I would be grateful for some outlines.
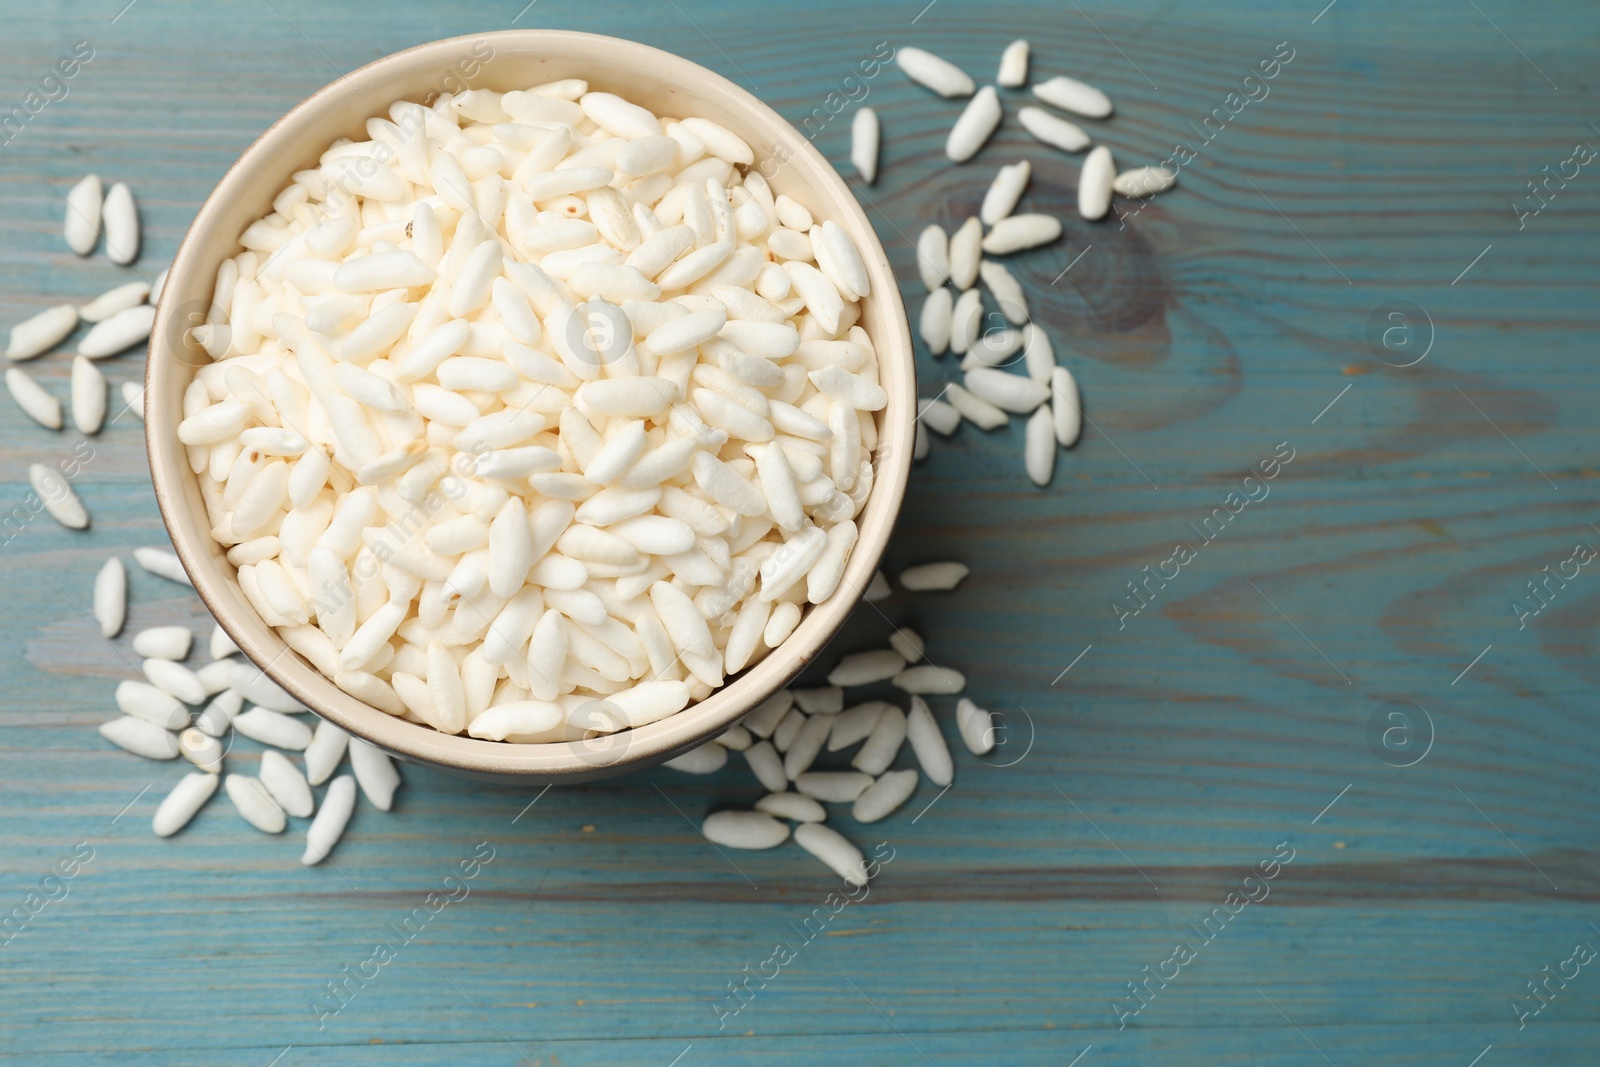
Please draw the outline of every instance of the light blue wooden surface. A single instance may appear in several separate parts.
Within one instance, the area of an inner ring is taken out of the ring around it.
[[[1102,134],[1125,164],[1163,159],[1282,40],[1296,57],[1127,229],[1069,221],[1066,242],[1022,262],[1030,300],[1082,384],[1091,427],[1045,493],[1022,478],[1020,429],[961,434],[918,467],[890,566],[953,555],[975,569],[958,593],[885,602],[1017,729],[994,763],[1027,757],[1006,768],[958,755],[956,786],[913,824],[933,790],[875,829],[838,824],[862,843],[887,841],[896,855],[865,900],[847,907],[721,1032],[711,1005],[822,903],[833,884],[797,849],[719,858],[685,819],[756,796],[741,770],[693,781],[664,770],[533,798],[408,767],[396,813],[359,812],[331,867],[301,869],[296,834],[265,840],[218,802],[176,840],[155,840],[147,821],[175,771],[114,752],[94,735],[132,651],[100,641],[83,621],[95,566],[163,538],[131,417],[102,433],[78,486],[96,521],[80,536],[38,518],[0,548],[4,696],[0,703],[0,912],[19,905],[80,842],[94,857],[0,952],[0,1060],[23,1063],[735,1064],[1591,1064],[1600,1045],[1599,977],[1581,971],[1520,1031],[1512,1002],[1584,939],[1598,945],[1595,682],[1600,579],[1587,567],[1523,630],[1507,604],[1582,539],[1597,545],[1596,174],[1587,168],[1521,229],[1511,204],[1581,141],[1600,145],[1593,75],[1600,11],[1580,3],[983,4],[531,4],[194,4],[155,0],[38,4],[0,3],[0,112],[22,101],[57,57],[89,39],[96,57],[0,154],[0,323],[102,291],[128,272],[62,250],[59,192],[88,170],[129,182],[142,199],[152,277],[213,182],[262,127],[339,72],[413,43],[512,24],[614,32],[682,53],[748,85],[793,120],[808,116],[881,41],[931,48],[986,79],[1011,38],[1032,38],[1037,74],[1074,73],[1108,88],[1120,111]],[[1033,146],[1013,118],[973,164],[944,166],[942,140],[958,109],[887,71],[867,85],[884,126],[883,178],[864,194],[915,311],[920,295],[907,234],[970,214],[996,166],[1027,152],[1037,167],[1030,203],[1070,218],[1077,161]],[[1296,458],[1155,600],[1121,629],[1110,604],[1282,442]],[[484,840],[496,858],[320,1031],[310,1004]],[[1296,850],[1262,903],[1247,907],[1120,1031],[1128,984],[1170,955],[1281,841]],[[1392,300],[1419,304],[1436,331],[1429,357],[1405,371],[1381,363],[1366,342],[1369,313]],[[0,494],[20,502],[27,463],[62,457],[79,437],[46,433],[0,403]],[[1434,745],[1413,767],[1368,746],[1368,720],[1389,700],[1427,709]],[[204,618],[185,590],[135,572],[130,627]],[[887,622],[865,609],[836,643],[841,651],[882,642]],[[831,160],[847,154],[848,110],[816,137]],[[34,366],[60,396],[68,363],[56,355]],[[114,382],[140,374],[136,355],[107,365]],[[923,357],[922,376],[936,390],[950,364]]]

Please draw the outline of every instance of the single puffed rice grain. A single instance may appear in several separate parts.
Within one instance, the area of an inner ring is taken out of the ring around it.
[[[101,228],[104,199],[102,180],[96,175],[91,174],[78,182],[67,195],[67,203],[64,224],[64,237],[70,249],[79,256],[87,256],[92,252],[99,239]]]
[[[103,637],[114,638],[121,632],[126,618],[127,596],[127,575],[125,567],[119,558],[111,557],[102,566],[96,577],[94,588],[93,611],[98,627]]]
[[[719,811],[707,816],[702,825],[702,833],[711,843],[733,848],[751,850],[769,849],[787,840],[790,835],[789,827],[765,812],[755,811]]]
[[[927,703],[915,695],[911,702],[911,709],[907,717],[907,738],[921,767],[933,783],[942,787],[950,785],[953,779],[953,763],[948,747]]]
[[[901,771],[891,771],[882,775],[854,802],[852,813],[857,822],[870,823],[883,819],[903,805],[913,794],[917,788],[918,773],[909,769]]]
[[[1003,112],[997,93],[993,86],[984,86],[971,99],[947,137],[946,154],[953,162],[961,163],[971,159],[983,146],[1000,123]]]
[[[136,203],[129,187],[122,182],[112,185],[104,200],[102,216],[105,234],[106,253],[113,263],[124,265],[130,264],[138,258],[141,240],[139,215]]]
[[[1141,199],[1156,195],[1174,187],[1177,178],[1176,171],[1170,172],[1161,166],[1145,166],[1123,171],[1116,175],[1112,183],[1113,191],[1119,195],[1134,199]]]
[[[864,857],[860,851],[840,834],[821,823],[804,823],[796,827],[794,833],[795,841],[851,885],[862,886],[868,883],[868,874]]]
[[[896,50],[895,59],[901,70],[913,81],[946,98],[964,97],[973,94],[976,87],[971,77],[950,62],[919,48],[904,46]]]
[[[8,390],[16,403],[28,417],[46,428],[57,430],[62,428],[62,407],[58,399],[52,396],[27,373],[17,368],[11,368],[6,371],[5,379]]]
[[[1058,444],[1070,449],[1080,437],[1082,419],[1079,393],[1075,379],[1067,368],[1058,366],[1053,369],[1051,380],[1051,404],[1055,434]]]
[[[306,778],[288,758],[276,751],[269,749],[262,753],[259,770],[260,780],[275,801],[288,816],[310,817],[316,805]]]
[[[32,359],[44,354],[71,334],[79,322],[79,311],[74,305],[57,305],[37,314],[13,327],[10,332],[6,353],[7,358],[18,362]]]
[[[1114,161],[1109,148],[1102,144],[1092,149],[1086,157],[1079,176],[1078,197],[1079,214],[1086,220],[1095,221],[1104,217],[1110,209],[1113,183],[1116,174]]]
[[[1018,119],[1026,131],[1042,143],[1066,152],[1075,153],[1089,146],[1091,141],[1087,133],[1075,124],[1037,107],[1022,107],[1018,113]]]
[[[1104,92],[1089,84],[1064,76],[1057,76],[1032,86],[1032,91],[1038,99],[1055,107],[1090,118],[1106,118],[1113,112],[1112,101]]]
[[[237,811],[249,824],[265,833],[274,834],[282,832],[287,824],[285,814],[258,779],[240,774],[230,774],[224,777],[224,789]]]
[[[857,111],[852,123],[851,142],[851,160],[854,167],[868,184],[874,183],[877,175],[880,137],[880,126],[877,114],[873,108],[863,107]]]
[[[261,707],[253,707],[248,711],[235,716],[232,721],[233,727],[240,733],[261,743],[288,750],[303,751],[310,745],[313,731],[306,724],[287,715]]]
[[[185,775],[156,809],[152,822],[153,831],[160,837],[170,836],[186,826],[216,791],[220,780],[220,775],[201,772]]]
[[[823,822],[826,817],[826,810],[814,799],[797,793],[789,792],[779,792],[766,795],[755,803],[755,809],[777,818],[782,818],[804,823]]]

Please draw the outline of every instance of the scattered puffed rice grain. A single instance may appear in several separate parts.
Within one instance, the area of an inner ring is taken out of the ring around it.
[[[835,717],[827,746],[828,752],[838,751],[863,741],[870,735],[882,713],[892,705],[880,700],[874,700],[846,709]]]
[[[790,742],[784,757],[784,771],[787,778],[792,780],[809,770],[830,733],[835,716],[830,714],[822,714],[808,718]]]
[[[121,311],[146,303],[151,291],[151,286],[143,281],[135,281],[116,287],[102,294],[89,303],[80,307],[78,311],[79,317],[85,322],[98,323]]]
[[[243,707],[243,697],[231,690],[223,690],[214,697],[194,720],[197,727],[214,737],[219,737],[227,733],[231,727],[233,719]]]
[[[208,642],[208,651],[213,660],[222,660],[236,653],[240,650],[219,624],[214,626]]]
[[[79,316],[77,308],[72,305],[57,305],[37,314],[13,327],[10,333],[6,354],[7,358],[19,362],[29,360],[44,354],[71,334],[78,324]]]
[[[1113,104],[1109,97],[1101,90],[1089,84],[1064,76],[1058,76],[1034,85],[1031,90],[1038,99],[1055,107],[1090,118],[1105,118],[1112,114]]]
[[[972,753],[981,756],[991,751],[995,744],[995,731],[991,713],[975,704],[971,699],[963,697],[958,700],[956,711],[956,719],[959,731],[965,744]]]
[[[1007,424],[1008,417],[1004,411],[987,401],[975,396],[960,385],[952,382],[947,385],[943,394],[951,405],[958,411],[961,416],[986,432]]]
[[[892,649],[881,649],[847,655],[841,659],[828,676],[829,685],[845,687],[865,685],[889,679],[906,667],[907,661],[900,653]]]
[[[254,704],[277,712],[297,712],[308,710],[251,662],[240,661],[232,664],[233,676],[230,685],[247,700]]]
[[[342,775],[333,780],[324,795],[320,809],[306,831],[307,845],[301,860],[303,865],[311,866],[321,862],[330,853],[341,837],[353,812],[356,798],[356,781],[349,775]]]
[[[970,351],[979,334],[982,324],[982,312],[981,293],[976,289],[966,289],[956,300],[952,309],[950,349],[955,355],[964,355]]]
[[[742,724],[749,732],[760,738],[768,738],[795,703],[792,691],[785,689],[778,692],[758,706],[745,717]]]
[[[905,46],[898,49],[895,58],[901,70],[913,81],[947,98],[965,97],[974,93],[976,86],[972,78],[955,65],[933,54],[919,48]]]
[[[903,805],[915,792],[918,782],[918,771],[908,769],[901,771],[891,771],[884,774],[855,801],[852,813],[857,822],[870,823],[883,819]]]
[[[1063,447],[1071,447],[1079,440],[1082,419],[1080,397],[1075,379],[1067,368],[1058,366],[1052,371],[1051,384],[1052,400],[1051,405],[1057,442]]]
[[[928,225],[919,235],[916,246],[918,271],[925,286],[931,293],[940,289],[950,276],[949,238],[944,229],[936,225]]]
[[[1054,421],[1050,406],[1044,403],[1028,419],[1025,430],[1025,469],[1030,480],[1040,487],[1048,486],[1052,478],[1056,459],[1057,443],[1054,431]]]
[[[94,360],[116,355],[148,340],[153,324],[156,309],[148,304],[126,309],[97,324],[79,341],[76,353]]]
[[[181,755],[203,772],[210,774],[218,774],[222,770],[224,751],[221,741],[196,727],[189,727],[181,732],[178,737]]]
[[[104,200],[103,213],[106,253],[113,263],[120,265],[129,265],[138,258],[141,239],[138,209],[131,191],[127,185],[119,182],[111,186]]]
[[[400,782],[399,774],[389,756],[381,750],[361,739],[352,737],[349,742],[349,753],[351,766],[363,794],[380,810],[387,811],[392,807],[394,793]]]
[[[798,709],[792,709],[779,724],[772,734],[771,741],[775,749],[780,753],[786,753],[794,739],[808,720],[808,716]]]
[[[728,750],[742,752],[749,748],[755,741],[747,729],[741,725],[734,725],[716,738],[717,743]]]
[[[751,771],[762,785],[771,792],[782,792],[787,788],[788,780],[783,770],[782,760],[771,741],[764,740],[754,744],[744,751],[744,756]]]
[[[843,709],[843,692],[841,687],[831,686],[791,690],[796,704],[805,714],[836,714]]]
[[[832,803],[851,803],[873,783],[871,775],[854,771],[804,772],[795,779],[794,786],[797,791],[816,800]]]
[[[99,732],[103,737],[127,751],[150,759],[167,760],[176,758],[179,754],[179,745],[177,735],[154,724],[132,716],[125,716],[100,725]]]
[[[349,741],[349,735],[341,728],[326,720],[319,720],[312,737],[304,752],[307,778],[310,785],[320,785],[332,775],[345,755]]]
[[[931,664],[926,664],[911,667],[895,676],[891,683],[906,693],[921,695],[953,695],[962,691],[965,686],[965,677],[961,672],[949,667],[943,667]]]
[[[125,622],[127,601],[126,595],[127,583],[126,569],[119,558],[113,556],[104,563],[95,580],[93,602],[93,613],[102,636],[113,639],[120,633]]]
[[[1075,153],[1089,146],[1091,139],[1078,125],[1036,107],[1022,107],[1018,113],[1018,120],[1027,131],[1040,142],[1068,153]]]
[[[766,795],[756,803],[755,809],[777,818],[783,818],[804,823],[823,822],[826,817],[826,810],[814,799],[797,793],[789,792],[780,792]]]
[[[788,825],[761,811],[719,811],[707,816],[702,825],[702,834],[714,844],[745,850],[769,849],[788,839],[790,832]]]
[[[288,816],[305,817],[311,816],[316,805],[307,779],[289,759],[275,750],[269,749],[262,753],[258,774],[261,781],[276,802]]]
[[[929,429],[943,436],[949,436],[959,428],[961,415],[953,406],[938,399],[919,398],[918,405],[919,410],[918,417],[919,421],[927,425]]]
[[[1049,387],[1053,370],[1056,366],[1053,347],[1046,333],[1035,323],[1029,323],[1024,330],[1023,350],[1025,367],[1030,378],[1041,385]]]
[[[272,798],[263,784],[256,778],[238,774],[228,774],[224,780],[225,792],[242,818],[251,825],[264,833],[273,834],[282,832],[288,824],[284,812]]]
[[[864,857],[860,851],[839,833],[820,823],[803,823],[794,830],[795,841],[852,886],[862,886],[867,884],[868,876]]]
[[[62,407],[59,401],[48,393],[27,373],[17,368],[11,368],[6,371],[5,379],[8,390],[20,409],[33,420],[46,428],[58,430],[62,427]]]
[[[233,726],[238,732],[261,743],[288,750],[303,751],[310,745],[313,731],[306,724],[287,715],[261,707],[253,707],[248,711],[234,717]]]
[[[942,286],[927,294],[919,319],[919,334],[933,356],[943,355],[950,345],[952,326],[953,296],[951,289]]]
[[[140,666],[150,684],[186,704],[198,705],[204,702],[207,696],[205,685],[191,670],[177,663],[163,659],[145,659]]]
[[[902,657],[908,663],[913,664],[919,662],[923,658],[925,651],[925,643],[919,634],[914,630],[907,627],[897,628],[889,638],[889,643]]]
[[[61,525],[70,529],[81,530],[87,528],[89,520],[86,510],[66,479],[52,467],[36,463],[29,466],[29,479],[35,493],[43,503],[47,512]]]
[[[1114,161],[1109,148],[1102,144],[1092,149],[1086,157],[1080,173],[1078,191],[1078,204],[1080,215],[1086,220],[1095,221],[1104,217],[1110,209],[1113,182],[1116,174]]]
[[[1027,82],[1029,63],[1029,42],[1025,39],[1019,39],[1010,43],[1002,53],[996,82],[1003,87],[1012,88],[1022,87]]]
[[[150,305],[157,306],[169,272],[168,270],[163,270],[151,285],[147,300]]]
[[[980,277],[993,296],[998,307],[1007,320],[1018,325],[1026,324],[1031,316],[1022,286],[1002,263],[984,258],[980,263]]]
[[[107,406],[107,386],[105,377],[90,360],[82,356],[76,356],[72,364],[70,393],[73,422],[80,432],[91,436],[102,428]]]
[[[229,690],[232,678],[231,665],[225,662],[214,662],[195,669],[196,676],[204,684],[208,697]]]
[[[866,741],[852,759],[851,766],[869,776],[880,775],[894,763],[906,735],[906,716],[901,709],[893,705],[886,705],[882,711]]]
[[[874,603],[890,597],[893,591],[886,577],[879,571],[874,574],[863,596],[864,602]]]
[[[924,564],[906,568],[900,573],[899,582],[901,587],[911,591],[944,591],[956,588],[970,572],[970,567],[954,560]]]
[[[124,382],[121,386],[121,394],[125,405],[130,412],[142,422],[144,419],[144,390],[142,386],[134,382]]]
[[[981,243],[982,251],[993,255],[1003,255],[1048,244],[1058,239],[1062,232],[1061,222],[1055,217],[1041,214],[1011,215],[997,222]]]
[[[953,762],[947,744],[927,703],[918,696],[913,696],[911,703],[911,709],[907,717],[907,738],[921,767],[933,783],[942,787],[950,785],[953,779]]]
[[[969,160],[980,150],[1000,123],[1003,112],[997,93],[993,86],[984,86],[972,98],[952,128],[947,138],[946,155],[954,162],[960,163]]]
[[[135,548],[134,555],[136,562],[149,573],[186,585],[192,585],[185,570],[175,554],[164,550],[149,548]]]
[[[1112,183],[1113,192],[1132,199],[1140,199],[1150,197],[1173,188],[1176,183],[1176,172],[1168,172],[1163,166],[1145,166],[1123,171],[1116,176]]]
[[[186,826],[216,791],[220,780],[219,775],[199,772],[187,774],[159,805],[152,820],[152,827],[158,836],[165,837],[170,836]]]
[[[1050,390],[1032,379],[987,366],[978,366],[966,371],[964,383],[970,393],[1008,412],[1025,415],[1030,414],[1048,399]]]
[[[978,276],[982,250],[984,246],[983,225],[977,217],[969,217],[951,237],[949,248],[950,280],[956,289],[963,291],[971,290]]]
[[[145,682],[126,680],[118,683],[114,698],[118,708],[126,714],[151,723],[169,731],[178,731],[189,721],[186,707],[174,697]]]
[[[714,773],[719,770],[726,764],[729,750],[714,741],[708,742],[663,763],[662,765],[684,773],[701,775]]]
[[[1025,159],[1017,163],[1000,167],[983,199],[979,215],[983,224],[991,226],[1012,213],[1030,179],[1032,165]]]
[[[880,124],[875,109],[863,106],[857,112],[852,122],[851,159],[853,165],[868,184],[874,183],[877,174],[880,140]]]
[[[63,233],[67,244],[72,251],[80,256],[87,256],[92,252],[99,239],[101,227],[104,198],[103,186],[100,178],[92,173],[76,184],[68,194]]]
[[[192,634],[186,626],[173,625],[148,628],[135,635],[132,642],[133,651],[143,658],[178,660],[186,659],[192,644]]]

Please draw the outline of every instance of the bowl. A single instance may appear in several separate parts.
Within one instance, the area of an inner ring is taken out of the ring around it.
[[[480,778],[526,782],[582,782],[649,766],[687,751],[722,732],[777,691],[817,656],[847,617],[875,573],[903,500],[912,454],[916,394],[912,345],[895,278],[881,244],[847,184],[799,131],[757,98],[712,71],[681,57],[635,42],[585,33],[529,30],[492,32],[433,42],[380,59],[334,82],[291,110],[242,154],[198,212],[169,270],[150,344],[145,396],[147,449],[157,500],[174,548],[204,603],[247,658],[313,712],[395,756]],[[669,117],[706,116],[747,140],[775,192],[785,192],[845,229],[861,251],[872,283],[859,320],[874,341],[888,405],[880,412],[874,486],[857,520],[859,539],[835,596],[810,608],[789,639],[700,702],[653,724],[580,743],[516,744],[449,735],[381,712],[345,693],[288,646],[247,602],[221,547],[212,540],[198,483],[176,434],[183,392],[194,374],[197,356],[183,343],[186,330],[204,321],[219,264],[243,249],[237,238],[250,223],[270,212],[272,200],[297,170],[311,167],[337,137],[365,138],[365,121],[401,98],[427,103],[435,94],[473,88],[507,91],[577,76]]]

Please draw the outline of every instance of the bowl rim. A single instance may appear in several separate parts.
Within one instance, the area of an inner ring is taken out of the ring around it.
[[[325,85],[276,120],[242,152],[209,194],[179,244],[156,317],[146,367],[146,448],[157,503],[172,546],[205,606],[248,661],[316,714],[393,755],[474,776],[537,782],[578,782],[643,769],[697,746],[724,731],[789,683],[837,634],[876,573],[904,500],[912,457],[917,395],[914,356],[906,312],[883,246],[849,184],[806,136],[768,105],[732,81],[684,57],[635,41],[574,30],[495,30],[432,41],[381,57]],[[168,345],[181,289],[210,289],[211,277],[187,280],[209,248],[227,237],[212,233],[234,192],[250,190],[255,165],[278,152],[302,152],[305,130],[325,108],[353,105],[408,68],[483,41],[515,62],[539,63],[539,52],[609,53],[636,60],[664,83],[694,84],[699,94],[719,97],[789,153],[785,166],[801,159],[809,181],[828,202],[829,217],[848,228],[860,249],[873,287],[868,300],[881,303],[889,334],[872,336],[890,401],[881,417],[870,498],[855,517],[861,532],[838,590],[823,603],[811,606],[788,639],[702,700],[665,719],[588,742],[517,744],[446,734],[383,712],[352,697],[298,653],[248,605],[241,614],[222,593],[238,581],[202,517],[201,537],[182,535],[189,514],[185,480],[195,478],[175,431],[179,414],[160,385],[183,364]]]

